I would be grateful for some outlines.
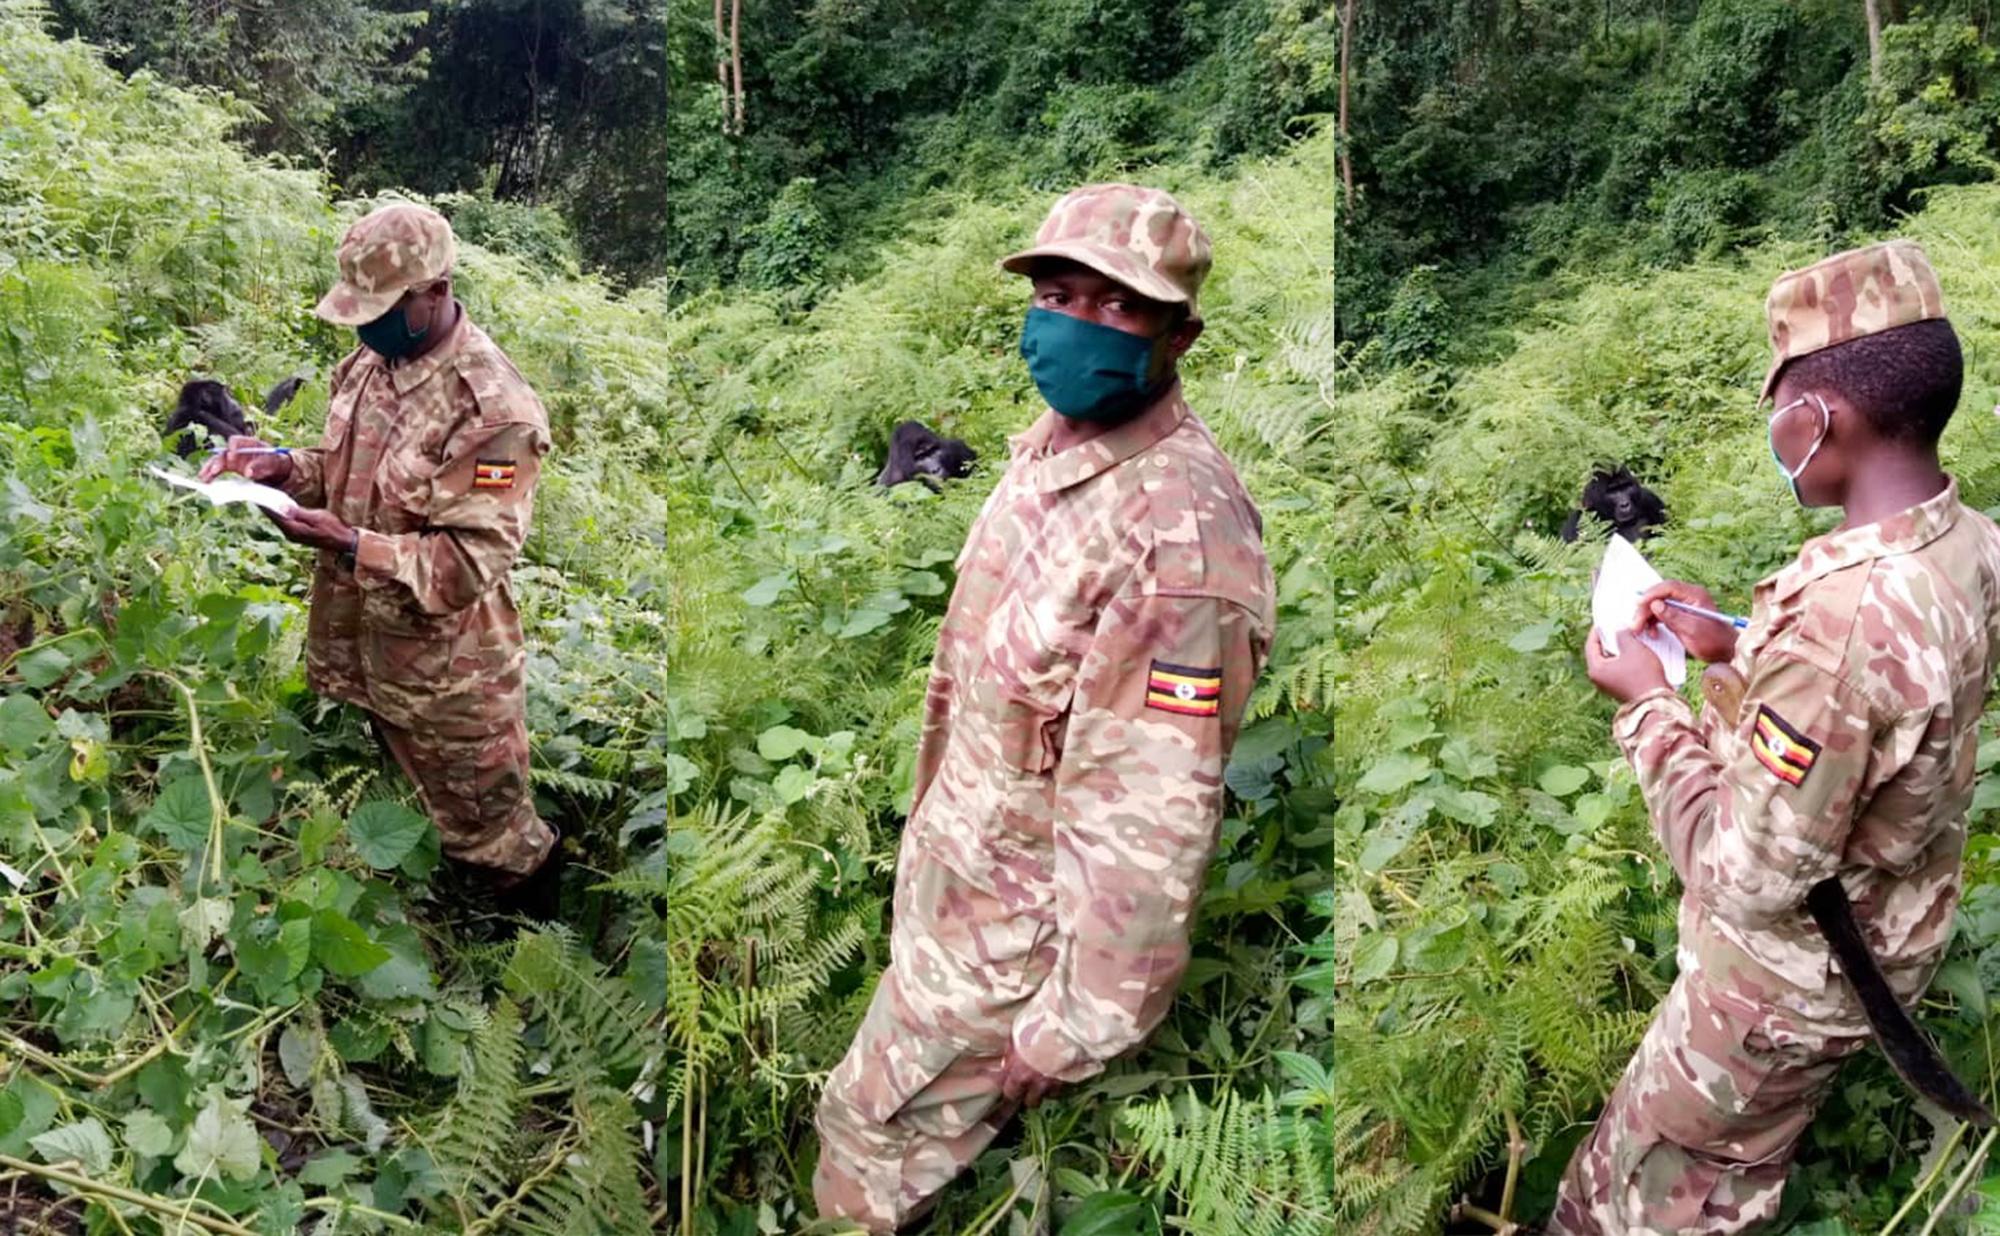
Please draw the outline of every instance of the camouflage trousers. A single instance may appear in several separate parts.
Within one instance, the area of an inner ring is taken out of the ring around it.
[[[1022,913],[914,845],[906,834],[899,866],[890,962],[853,1043],[830,1077],[816,1116],[821,1145],[813,1185],[821,1216],[847,1218],[876,1233],[890,1233],[924,1213],[940,1191],[988,1146],[1014,1115],[1015,1105],[1000,1096],[1002,1064],[1014,1017],[1046,978],[1054,962],[1053,927],[1037,915]]]
[[[1547,1236],[1721,1236],[1752,1231],[1776,1216],[1800,1137],[1810,1124],[1844,1059],[1865,1045],[1867,1038],[1835,1033],[1684,972],[1675,983],[1589,1137],[1578,1147],[1564,1174]]]
[[[536,813],[529,781],[530,746],[523,718],[497,732],[473,737],[446,736],[436,732],[394,726],[370,714],[376,734],[417,789],[426,810],[439,831],[442,852],[452,859],[493,872],[503,887],[537,870],[552,852],[555,834]]]

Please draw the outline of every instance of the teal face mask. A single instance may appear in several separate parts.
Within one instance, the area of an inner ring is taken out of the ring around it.
[[[378,318],[355,328],[361,344],[385,358],[393,360],[409,355],[428,334],[429,327],[415,331],[410,330],[404,306],[397,305]]]
[[[1797,482],[1812,461],[1830,429],[1830,411],[1822,400],[1815,395],[1801,397],[1774,411],[1767,421],[1767,433],[1773,458],[1789,485],[1795,500],[1803,504]],[[1821,415],[1821,426],[1805,457],[1795,469],[1786,466],[1775,445],[1775,425],[1778,419],[1794,408],[1806,403],[1809,398],[1817,404]]]
[[[1172,379],[1171,371],[1155,382],[1150,378],[1154,356],[1166,337],[1150,338],[1036,307],[1028,311],[1019,350],[1037,387],[1049,406],[1063,415],[1082,421],[1115,423],[1129,418],[1154,399]]]

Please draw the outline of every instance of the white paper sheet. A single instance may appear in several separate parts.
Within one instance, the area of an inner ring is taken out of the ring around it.
[[[211,482],[204,483],[195,478],[170,472],[150,465],[148,470],[168,483],[200,493],[216,506],[237,502],[247,503],[282,514],[291,513],[299,504],[282,490],[235,476],[222,476]]]
[[[1628,637],[1641,595],[1662,579],[1631,543],[1615,532],[1611,537],[1597,574],[1592,599],[1592,617],[1606,652],[1619,655],[1621,634]],[[1631,637],[1658,657],[1669,683],[1678,689],[1686,680],[1686,652],[1678,638],[1657,623],[1650,633]]]

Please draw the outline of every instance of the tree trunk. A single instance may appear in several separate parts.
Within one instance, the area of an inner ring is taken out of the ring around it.
[[[713,17],[718,79],[722,94],[722,131],[725,136],[730,132],[730,98],[729,61],[726,53],[727,35],[724,23],[724,9],[723,0],[714,0]]]
[[[734,131],[740,137],[745,129],[745,107],[741,47],[741,14],[742,0],[732,0],[731,37],[732,66],[735,92]]]
[[[1350,50],[1357,0],[1345,0],[1341,15],[1337,133],[1337,140],[1340,153],[1340,167],[1347,207],[1351,211],[1354,200],[1354,184],[1351,159],[1348,149],[1349,131],[1349,74]]]
[[[1870,80],[1871,86],[1878,84],[1880,75],[1882,24],[1879,4],[1880,0],[1863,0],[1866,21],[1869,50]]]

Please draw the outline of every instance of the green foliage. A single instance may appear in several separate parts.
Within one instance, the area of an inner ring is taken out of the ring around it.
[[[330,201],[326,179],[230,144],[242,110],[144,74],[120,77],[88,45],[51,39],[34,4],[0,7],[0,585],[0,1149],[35,1164],[80,1163],[94,1180],[154,1198],[164,1210],[124,1209],[93,1189],[68,1204],[90,1231],[170,1232],[180,1211],[234,1218],[261,1232],[384,1230],[625,1233],[648,1229],[662,1183],[641,1142],[656,1073],[654,1012],[626,993],[628,960],[653,956],[596,899],[571,890],[576,934],[533,935],[498,950],[439,859],[437,836],[352,714],[306,690],[301,657],[310,559],[243,512],[189,504],[143,471],[169,461],[157,430],[187,374],[208,371],[247,391],[293,373],[324,375],[353,340],[309,315],[332,273],[333,240],[365,203]],[[513,581],[528,637],[528,695],[542,808],[584,865],[617,872],[665,781],[663,406],[679,374],[658,340],[670,315],[660,295],[615,296],[597,281],[548,279],[468,238],[461,251],[460,294],[545,396],[558,444],[538,492],[535,532]],[[263,429],[281,441],[311,440],[326,409],[318,379]],[[493,1138],[509,1153],[475,1164],[473,1137]]]
[[[1049,197],[1017,186],[999,200],[959,198],[882,248],[872,275],[827,285],[808,309],[781,295],[694,298],[672,315],[667,345],[685,357],[684,382],[669,409],[678,451],[669,464],[671,736],[668,791],[638,836],[652,854],[611,882],[664,953],[632,968],[632,991],[666,1020],[660,1160],[690,1166],[668,1215],[721,1229],[800,1226],[811,1217],[812,1112],[825,1076],[846,1050],[889,951],[885,924],[929,665],[965,532],[1007,458],[1005,441],[1041,409],[1014,352],[1025,289],[993,264],[1032,233]],[[1259,504],[1278,587],[1278,642],[1226,775],[1232,796],[1194,937],[1195,957],[1180,999],[1147,1049],[1030,1116],[1017,1146],[995,1149],[948,1193],[927,1231],[955,1231],[995,1216],[1019,1185],[1019,1214],[1054,1217],[1059,1230],[1201,1229],[1211,1201],[1179,1174],[1226,1125],[1256,1150],[1238,1166],[1296,1233],[1337,1231],[1309,1188],[1331,1166],[1331,1108],[1291,1070],[1329,1067],[1331,911],[1332,801],[1327,789],[1335,603],[1325,568],[1334,444],[1327,235],[1312,227],[1331,144],[1321,134],[1276,158],[1242,161],[1227,178],[1179,164],[1153,170],[1202,221],[1224,255],[1202,295],[1206,332],[1185,367],[1191,403],[1214,430]],[[914,484],[883,492],[870,486],[892,425],[909,417],[968,440],[982,456],[973,477],[935,492]],[[1122,9],[1106,19],[1156,20]]]
[[[1610,706],[1590,688],[1580,665],[1595,544],[1564,545],[1552,535],[1596,462],[1626,462],[1669,503],[1672,521],[1646,552],[1665,575],[1703,581],[1728,610],[1746,612],[1754,582],[1782,566],[1829,518],[1800,510],[1772,469],[1754,396],[1767,353],[1760,305],[1773,276],[1823,254],[1817,243],[1780,242],[1645,276],[1532,282],[1536,309],[1485,362],[1343,368],[1339,405],[1346,443],[1329,541],[1343,600],[1336,613],[1341,722],[1336,733],[1340,875],[1329,964],[1337,988],[1334,1205],[1338,1228],[1390,1236],[1434,1232],[1454,1200],[1497,1205],[1511,1116],[1529,1144],[1514,1219],[1539,1222],[1552,1202],[1556,1177],[1622,1069],[1673,974],[1677,883],[1653,836],[1631,775],[1607,738]],[[1806,1146],[1780,1231],[1878,1231],[1933,1165],[1965,1166],[1966,1150],[1928,1122],[1874,1054],[1850,1064]],[[1935,188],[1904,230],[1936,255],[1953,319],[1969,343],[1966,394],[1943,446],[1972,506],[2000,506],[2000,372],[1976,342],[2000,309],[1992,279],[2000,250],[1989,223],[2000,187]],[[1922,1019],[1965,1077],[1990,1078],[1996,882],[1992,772],[2000,745],[1986,744],[1958,933]]]

